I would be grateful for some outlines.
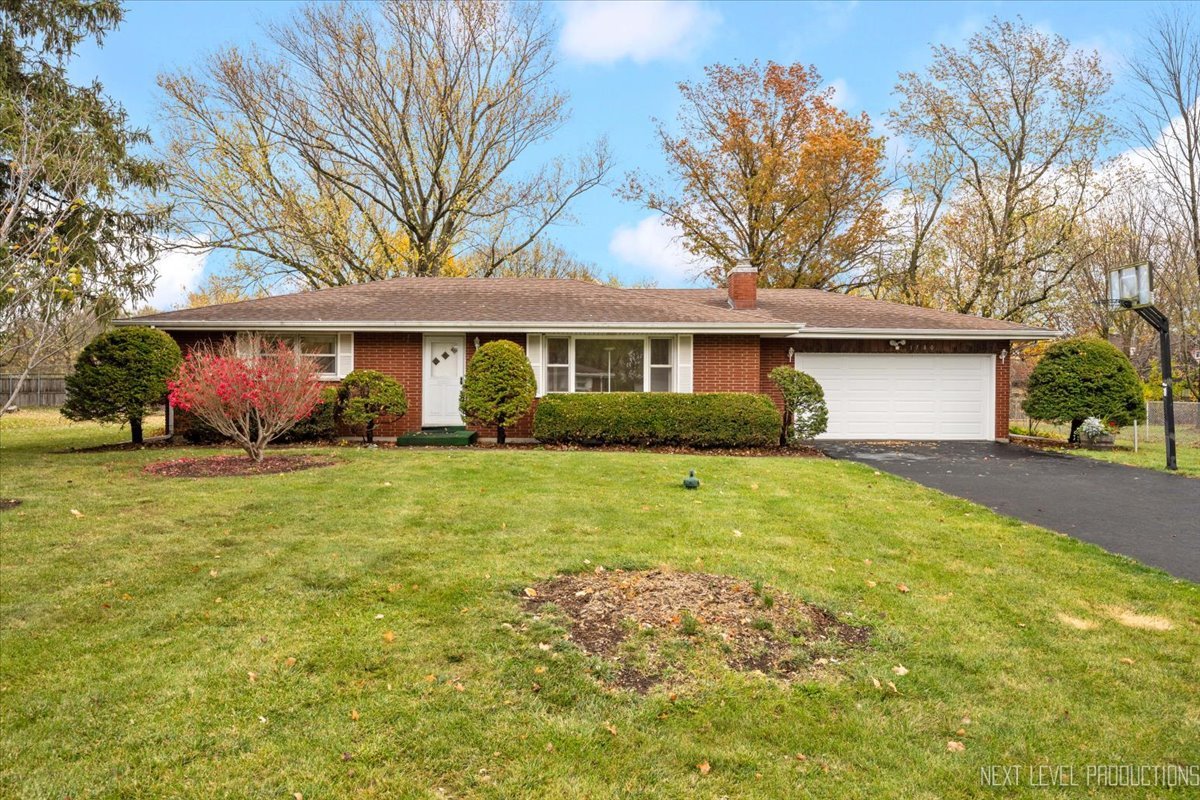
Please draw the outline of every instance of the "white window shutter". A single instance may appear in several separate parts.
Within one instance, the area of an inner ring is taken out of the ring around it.
[[[530,333],[526,337],[527,341],[526,350],[528,358],[535,376],[536,384],[536,396],[540,398],[544,393],[543,346],[543,335]]]
[[[677,340],[675,373],[676,377],[676,391],[682,393],[693,393],[693,335],[680,335]]]
[[[337,340],[337,378],[343,378],[354,370],[354,334],[351,332],[338,333]]]

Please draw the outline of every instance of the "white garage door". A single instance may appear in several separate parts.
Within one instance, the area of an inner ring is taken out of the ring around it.
[[[824,439],[977,440],[994,438],[994,355],[890,354],[796,354],[796,368],[812,375],[823,387],[829,411],[829,424]]]

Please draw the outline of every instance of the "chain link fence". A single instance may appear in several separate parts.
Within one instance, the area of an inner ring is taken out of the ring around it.
[[[58,407],[64,404],[66,399],[65,375],[28,375],[13,404],[19,407]],[[21,376],[5,374],[0,376],[0,397],[7,399],[16,386]]]
[[[1178,442],[1200,441],[1200,402],[1183,402],[1176,400],[1173,405]],[[1058,426],[1048,423],[1031,420],[1021,407],[1022,397],[1013,397],[1010,402],[1010,424],[1025,432],[1031,432],[1035,435],[1045,435],[1064,434],[1069,430],[1068,426]],[[1164,438],[1164,403],[1160,401],[1145,401],[1147,422],[1138,424],[1138,439],[1144,442],[1162,442]],[[1122,439],[1132,437],[1133,431],[1132,426],[1121,431]]]

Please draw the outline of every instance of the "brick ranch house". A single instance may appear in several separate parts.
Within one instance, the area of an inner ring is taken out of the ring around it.
[[[1007,440],[1009,420],[1009,348],[1012,341],[1050,338],[1057,333],[1006,322],[816,290],[759,289],[754,270],[740,267],[729,276],[728,289],[663,289],[621,288],[567,279],[497,278],[402,278],[122,319],[118,324],[154,326],[171,334],[185,351],[199,341],[250,330],[284,335],[319,361],[322,380],[335,382],[355,368],[379,370],[403,383],[409,398],[409,414],[377,431],[381,439],[433,427],[462,426],[457,399],[466,363],[481,343],[504,338],[523,346],[537,377],[537,393],[628,391],[675,392],[756,392],[782,400],[767,375],[776,366],[790,364],[813,375],[824,388],[829,408],[829,428],[823,439]],[[508,430],[512,439],[531,436],[531,414]],[[494,437],[494,431],[478,429],[481,437]]]

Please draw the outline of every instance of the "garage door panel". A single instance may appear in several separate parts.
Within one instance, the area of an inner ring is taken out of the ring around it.
[[[796,367],[813,375],[824,388],[829,411],[829,429],[822,438],[885,439],[993,439],[994,366],[990,355],[898,354],[797,354]]]

